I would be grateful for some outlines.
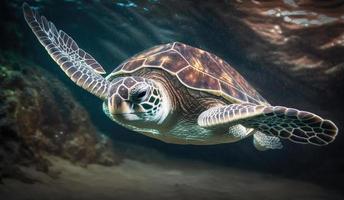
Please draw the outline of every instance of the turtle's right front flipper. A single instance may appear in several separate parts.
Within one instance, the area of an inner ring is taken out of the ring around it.
[[[57,30],[53,23],[48,21],[44,16],[40,17],[36,11],[32,10],[28,4],[24,3],[23,6],[23,11],[26,21],[40,42],[45,48],[49,54],[54,60],[69,77],[74,82],[79,86],[85,89],[100,98],[104,99],[107,97],[109,82],[105,78],[100,75],[106,73],[102,67],[93,57],[83,50],[79,48],[75,41],[64,32],[61,30]]]
[[[231,126],[240,124],[248,128],[253,128],[265,134],[282,138],[287,139],[293,142],[307,144],[307,143],[319,146],[326,145],[332,142],[336,137],[338,130],[336,126],[333,122],[324,119],[312,113],[304,111],[300,111],[292,108],[288,108],[280,106],[257,105],[246,103],[248,104],[233,104],[225,106],[211,108],[203,112],[198,118],[198,124],[203,127],[208,128],[212,128],[222,126]]]

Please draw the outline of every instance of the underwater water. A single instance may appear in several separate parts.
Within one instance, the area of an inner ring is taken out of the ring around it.
[[[145,0],[141,1],[71,0],[58,1],[46,0],[26,1],[42,15],[68,34],[100,63],[108,74],[126,59],[153,46],[178,41],[211,52],[227,61],[266,99],[273,105],[281,105],[309,111],[331,120],[338,126],[339,132],[334,142],[324,147],[296,144],[282,139],[284,149],[259,152],[252,145],[252,137],[230,144],[202,146],[168,144],[128,130],[110,120],[102,111],[102,101],[74,84],[54,62],[39,43],[25,22],[21,7],[24,1],[6,0],[0,3],[1,28],[0,55],[1,78],[0,127],[1,142],[0,193],[1,199],[147,199],[192,199],[196,198],[209,199],[343,199],[344,160],[342,155],[344,119],[344,2],[340,0],[326,1],[299,1],[293,0],[275,1],[223,0],[209,1]]]

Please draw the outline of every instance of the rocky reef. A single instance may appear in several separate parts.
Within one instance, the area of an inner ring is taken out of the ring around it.
[[[90,121],[88,114],[85,110],[72,96],[62,83],[47,72],[34,64],[25,61],[12,53],[4,57],[4,53],[0,58],[0,162],[0,180],[4,177],[10,177],[19,178],[25,181],[29,181],[28,177],[21,173],[19,166],[34,166],[37,170],[52,174],[48,168],[53,164],[45,159],[45,155],[53,155],[61,157],[80,165],[84,166],[90,163],[97,163],[105,165],[112,165],[119,161],[119,158],[113,153],[112,144],[105,136],[99,133]]]

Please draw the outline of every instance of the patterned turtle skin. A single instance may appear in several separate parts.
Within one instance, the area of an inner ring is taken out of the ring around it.
[[[281,106],[272,106],[233,68],[222,59],[206,51],[177,42],[156,46],[140,53],[126,60],[105,78],[101,75],[106,73],[102,66],[88,53],[79,47],[75,41],[63,31],[56,28],[54,24],[24,3],[23,8],[24,18],[39,41],[62,70],[75,84],[103,100],[103,111],[112,120],[129,129],[168,143],[202,145],[218,144],[235,142],[253,135],[253,144],[258,150],[281,149],[282,145],[280,138],[297,143],[308,144],[323,146],[333,142],[338,132],[338,128],[333,122],[309,112]]]
[[[263,104],[268,105],[268,102],[232,67],[227,62],[213,54],[198,48],[193,47],[179,42],[175,42],[162,45],[155,46],[132,57],[121,64],[107,77],[110,81],[119,75],[135,73],[134,72],[143,68],[162,69],[177,77],[185,86],[192,89],[206,91],[213,94],[221,96],[233,103],[238,103],[247,102],[255,104]]]

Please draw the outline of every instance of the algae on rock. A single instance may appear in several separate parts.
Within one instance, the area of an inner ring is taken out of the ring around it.
[[[105,165],[113,165],[119,161],[119,157],[114,154],[111,142],[103,135],[98,132],[91,122],[85,109],[74,99],[69,91],[55,78],[46,71],[10,53],[10,58],[0,58],[0,161],[0,179],[7,176],[20,178],[26,180],[21,174],[18,166],[22,165],[27,166],[34,166],[39,170],[48,173],[51,163],[43,157],[46,155],[53,155],[61,157],[82,165],[86,165],[89,163],[97,163]]]

